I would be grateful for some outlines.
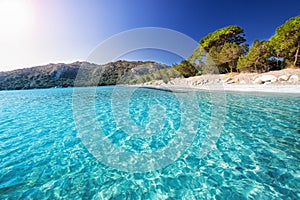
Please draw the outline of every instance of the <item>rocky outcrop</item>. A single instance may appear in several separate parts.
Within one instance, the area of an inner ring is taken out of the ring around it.
[[[290,75],[282,75],[278,77],[278,81],[288,81],[290,77]]]
[[[299,81],[299,76],[297,75],[291,75],[289,79],[288,78],[288,82],[293,83],[298,83]]]
[[[272,75],[262,75],[262,76],[255,78],[253,82],[255,84],[271,84],[277,82],[282,83],[280,84],[289,83],[297,84],[299,81],[299,76],[297,75],[281,75],[277,78],[276,76]]]
[[[255,84],[262,84],[264,82],[260,79],[262,78],[257,78],[252,82]]]
[[[204,75],[193,77],[183,79],[183,78],[176,79],[169,81],[168,85],[180,86],[184,87],[189,86],[195,87],[199,87],[216,84],[233,85],[257,85],[261,84],[266,85],[283,85],[296,84],[300,84],[300,69],[283,69],[285,70],[273,71],[261,74],[254,73],[250,73],[230,74],[226,75],[222,74],[218,75]],[[151,85],[156,85],[156,83],[159,85],[164,84],[160,82],[152,82]],[[145,84],[150,84],[149,82]]]
[[[223,82],[227,84],[232,84],[237,82],[237,80],[232,79],[234,78],[229,77],[227,78],[223,81]]]
[[[282,69],[284,70],[274,71],[258,75],[256,74],[253,78],[253,79],[252,83],[257,84],[298,84],[300,79],[299,80],[300,74],[300,69]],[[250,74],[249,76],[254,76]]]
[[[142,83],[145,85],[161,85],[165,84],[170,85],[177,85],[197,87],[212,85],[218,85],[222,84],[229,85],[236,85],[241,84],[245,85],[258,84],[280,84],[284,85],[295,84],[300,84],[300,69],[286,69],[278,71],[271,71],[263,74],[251,73],[244,73],[204,75],[186,78],[174,78],[177,77],[181,77],[180,74],[170,78],[170,73],[175,70],[166,65],[153,62],[145,62],[139,61],[135,62],[131,61],[118,61],[100,65],[84,62],[77,62],[69,64],[50,64],[48,65],[5,72],[0,72],[0,90],[21,89],[60,87],[87,86],[93,86],[123,84],[133,84]],[[166,79],[158,80],[158,77],[167,77]],[[76,78],[79,72],[81,79]],[[73,84],[76,79],[76,85]],[[142,80],[139,82],[135,80]]]
[[[261,76],[254,78],[254,79],[253,83],[256,84],[266,84],[275,83],[277,81],[277,77],[273,75],[261,75]]]
[[[273,83],[277,81],[277,77],[273,75],[262,75],[260,78],[263,83],[268,82],[269,82]]]

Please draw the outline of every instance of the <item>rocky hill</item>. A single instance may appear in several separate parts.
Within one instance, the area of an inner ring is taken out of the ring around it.
[[[76,62],[69,64],[60,63],[58,64],[51,64],[29,68],[21,69],[5,72],[0,72],[0,90],[12,90],[40,88],[63,87],[73,87],[75,79],[76,81],[76,86],[96,86],[122,84],[129,83],[134,80],[138,80],[138,78],[146,74],[165,69],[170,67],[166,65],[150,61],[145,62],[139,61],[117,61],[101,65],[85,62]],[[80,76],[76,79],[77,75]]]

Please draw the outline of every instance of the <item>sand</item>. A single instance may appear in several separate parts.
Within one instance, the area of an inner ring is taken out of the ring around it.
[[[221,91],[253,92],[276,93],[281,93],[285,94],[287,93],[296,94],[300,94],[300,69],[285,69],[283,70],[273,71],[259,74],[255,73],[248,73],[232,74],[206,75],[198,76],[187,78],[177,78],[165,83],[162,81],[156,81],[153,83],[145,83],[138,86],[149,87],[166,89],[179,90],[185,90],[189,89],[198,90]],[[271,77],[275,78],[275,80],[271,80],[265,81],[261,83],[256,83],[256,79],[263,79],[263,77]],[[280,77],[284,75],[284,76],[288,76],[289,80],[281,80]],[[294,77],[293,81],[290,77]]]

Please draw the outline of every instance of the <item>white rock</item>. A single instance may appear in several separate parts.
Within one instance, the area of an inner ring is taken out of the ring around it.
[[[226,78],[223,82],[226,83],[227,83],[233,80],[231,77]]]
[[[240,83],[241,84],[246,84],[245,80],[241,80]]]
[[[262,82],[276,82],[277,81],[277,77],[273,75],[262,75],[260,78]]]
[[[288,82],[295,83],[299,82],[299,77],[296,75],[292,75],[292,77],[291,75],[288,81]]]
[[[198,80],[197,83],[197,85],[202,85],[203,84],[203,80]]]
[[[236,82],[233,80],[226,82],[226,84],[232,84]]]
[[[220,83],[221,81],[221,79],[219,78],[215,79],[214,78],[213,83]]]
[[[262,84],[263,82],[260,78],[256,78],[253,82],[255,84]]]
[[[234,81],[236,83],[240,83],[241,80],[243,80],[239,78],[235,78]]]
[[[289,79],[290,75],[282,75],[278,77],[278,80],[281,81],[287,81]]]

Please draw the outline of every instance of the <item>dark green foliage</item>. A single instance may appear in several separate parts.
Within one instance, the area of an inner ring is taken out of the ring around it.
[[[209,54],[217,67],[220,73],[226,73],[236,71],[237,62],[240,56],[244,55],[247,50],[247,46],[243,44],[239,45],[234,43],[226,43],[222,46],[218,47],[212,47],[209,52]]]
[[[254,41],[247,55],[243,56],[240,57],[238,61],[237,69],[241,71],[256,72],[265,72],[270,70],[271,66],[272,60],[270,60],[271,54],[271,48],[269,42],[270,41],[261,41],[255,40],[257,41]]]
[[[193,64],[186,60],[182,60],[180,64],[174,66],[173,68],[178,72],[184,77],[186,78],[189,77],[194,76],[199,72],[195,67]]]
[[[244,44],[245,40],[246,41],[244,32],[242,28],[238,26],[229,26],[224,28],[223,28],[211,33],[202,39],[201,39],[197,48],[190,57],[189,59],[194,65],[205,60],[206,68],[205,66],[206,71],[217,73],[224,73],[236,71],[237,62],[240,56],[245,54],[248,49],[248,45]],[[208,69],[211,68],[211,70]]]
[[[135,83],[139,77],[149,74],[154,73],[159,70],[170,68],[166,65],[148,61],[146,62],[117,61],[103,65],[98,65],[85,62],[78,62],[70,64],[51,64],[44,66],[30,68],[0,73],[0,90],[28,89],[37,88],[65,87],[82,86],[98,86],[122,84]],[[147,81],[152,79],[148,78]]]
[[[300,16],[296,16],[288,20],[281,26],[276,29],[276,34],[270,38],[270,42],[273,48],[274,52],[274,56],[279,58],[283,58],[289,63],[287,64],[292,64],[295,66],[299,66],[300,42]]]
[[[148,73],[136,79],[130,81],[129,83],[139,83],[152,82],[155,80],[162,80],[166,83],[172,79],[173,78],[182,78],[183,76],[178,71],[173,68],[169,67],[170,68],[161,69],[151,73]]]
[[[207,36],[200,40],[199,45],[189,58],[189,61],[195,64],[204,63],[203,73],[210,72],[217,68],[220,73],[224,73],[236,71],[263,72],[274,70],[281,69],[287,65],[299,66],[300,64],[299,58],[300,50],[300,16],[296,16],[288,20],[281,26],[276,29],[276,34],[267,41],[254,41],[248,53],[248,45],[244,43],[246,41],[243,29],[238,26],[229,26],[218,30],[207,35]]]
[[[237,71],[264,72],[277,69],[281,69],[287,65],[299,66],[300,42],[300,16],[296,16],[288,20],[282,25],[276,29],[276,34],[267,41],[254,41],[248,53],[248,45],[244,43],[246,42],[244,31],[240,26],[228,26],[209,34],[200,40],[199,44],[190,57],[173,67],[169,67],[165,65],[149,61],[145,62],[140,62],[120,61],[108,63],[104,65],[100,65],[84,62],[77,62],[69,64],[52,64],[36,67],[5,72],[0,72],[0,90],[26,89],[37,88],[65,87],[82,86],[96,86],[122,84],[133,84],[146,82],[150,82],[154,80],[162,80],[166,83],[173,78],[186,77],[209,73],[225,73]]]
[[[288,20],[281,26],[276,29],[276,34],[267,41],[254,41],[250,49],[248,54],[239,58],[237,69],[241,71],[260,72],[265,72],[271,70],[276,70],[281,69],[285,67],[285,62],[289,65],[293,64],[294,66],[299,65],[299,61],[300,35],[300,16],[298,16]]]
[[[247,40],[244,37],[244,31],[241,27],[237,26],[228,26],[211,33],[202,39],[200,40],[199,44],[208,52],[213,47],[218,47],[222,46],[226,43],[236,44],[238,45],[243,43]]]

